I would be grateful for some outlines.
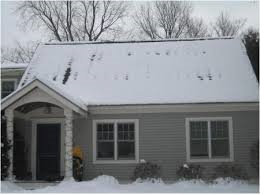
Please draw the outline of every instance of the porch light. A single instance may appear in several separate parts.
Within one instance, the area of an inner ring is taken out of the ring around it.
[[[47,114],[51,114],[52,113],[52,109],[50,105],[46,105],[46,107],[44,109],[44,113]]]

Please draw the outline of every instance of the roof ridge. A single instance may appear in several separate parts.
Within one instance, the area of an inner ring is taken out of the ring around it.
[[[108,40],[94,41],[73,41],[57,42],[59,41],[51,42],[46,42],[42,44],[44,45],[71,45],[90,44],[104,44],[123,43],[141,43],[160,42],[168,42],[187,41],[193,41],[210,40],[214,40],[231,39],[235,39],[235,37],[231,36],[228,36],[224,37],[209,37],[191,38],[182,38],[166,39],[148,40],[130,40],[112,41]]]

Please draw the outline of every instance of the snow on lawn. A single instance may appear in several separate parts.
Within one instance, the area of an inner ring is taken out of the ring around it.
[[[96,178],[90,181],[76,182],[73,180],[62,181],[61,183],[55,186],[50,186],[34,190],[25,190],[9,182],[5,181],[1,181],[1,192],[18,192],[27,193],[34,192],[45,193],[49,192],[56,193],[66,192],[91,193],[141,193],[161,193],[165,192],[172,193],[178,192],[191,193],[193,192],[198,193],[212,193],[231,192],[236,193],[243,192],[258,193],[259,189],[258,184],[249,184],[245,181],[237,181],[229,179],[216,179],[213,184],[208,184],[203,181],[199,180],[195,181],[178,181],[172,184],[166,184],[162,181],[146,181],[142,182],[138,180],[130,184],[121,184],[113,177],[104,175]]]
[[[24,189],[18,186],[17,185],[7,181],[1,181],[1,193],[10,192],[24,192]]]

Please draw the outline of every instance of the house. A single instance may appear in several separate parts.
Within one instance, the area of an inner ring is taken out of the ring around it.
[[[11,93],[16,89],[21,78],[28,64],[22,63],[5,63],[1,64],[1,98],[3,98],[10,94]]]
[[[218,164],[224,163],[241,165],[251,177],[257,177],[257,173],[250,165],[250,148],[259,138],[258,83],[253,71],[244,46],[239,39],[229,38],[207,38],[203,39],[193,39],[117,42],[81,42],[47,43],[40,45],[22,77],[17,90],[3,99],[1,104],[6,116],[8,138],[13,142],[13,134],[19,133],[23,136],[25,144],[26,171],[31,175],[31,180],[46,180],[48,176],[53,175],[63,176],[69,179],[72,175],[72,146],[80,146],[83,152],[84,180],[90,179],[101,174],[111,175],[121,180],[126,180],[130,178],[136,165],[142,160],[154,162],[161,166],[163,180],[169,180],[176,179],[176,169],[185,163],[193,163],[202,165],[206,170],[206,175],[210,176]],[[11,159],[9,178],[13,180],[13,148],[8,152]]]

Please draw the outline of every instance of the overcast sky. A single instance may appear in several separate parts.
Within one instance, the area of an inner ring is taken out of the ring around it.
[[[202,17],[206,23],[210,24],[218,15],[222,10],[226,11],[234,18],[246,18],[247,22],[245,28],[250,27],[259,28],[259,5],[258,1],[193,1],[194,9],[193,15],[195,16]],[[46,41],[48,40],[46,36],[43,32],[35,31],[28,29],[26,31],[22,30],[20,26],[18,25],[20,20],[18,15],[15,15],[14,10],[17,3],[16,1],[5,1],[1,0],[1,36],[2,46],[6,46],[11,47],[15,45],[15,41],[17,40],[23,43],[32,40],[39,40]],[[134,3],[137,5],[140,3],[136,2]]]

